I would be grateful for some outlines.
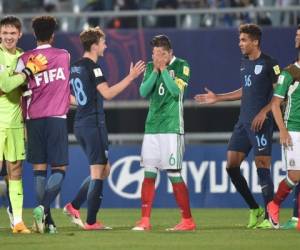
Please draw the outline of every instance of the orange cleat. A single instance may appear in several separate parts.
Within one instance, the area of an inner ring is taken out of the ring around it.
[[[278,205],[272,201],[268,203],[267,208],[268,213],[269,217],[269,220],[272,225],[273,228],[278,229],[279,229],[280,225],[279,224],[279,209],[280,209],[279,205]]]
[[[196,229],[196,225],[193,219],[191,218],[187,218],[189,219],[182,218],[179,224],[178,224],[172,228],[165,229],[168,231],[194,231]]]
[[[91,225],[87,223],[84,224],[84,228],[83,229],[88,231],[91,230],[110,230],[113,228],[109,227],[108,227],[99,222],[95,222],[95,223]]]
[[[140,221],[137,222],[135,227],[132,228],[133,231],[142,231],[149,230],[151,229],[150,218],[148,217],[142,217]]]
[[[13,227],[12,232],[15,233],[28,234],[32,232],[25,226],[24,222],[21,222],[17,224]]]

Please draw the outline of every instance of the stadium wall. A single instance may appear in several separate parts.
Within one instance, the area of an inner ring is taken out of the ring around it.
[[[134,29],[122,30],[106,30],[108,48],[105,53],[105,60],[100,63],[104,69],[105,74],[110,83],[116,83],[127,74],[129,67],[131,61],[135,62],[140,59],[147,61],[151,59],[151,50],[149,42],[154,35],[164,33],[168,35],[172,42],[174,50],[176,56],[187,59],[191,67],[191,78],[188,89],[187,98],[191,99],[197,93],[202,92],[205,86],[219,93],[224,92],[231,91],[240,87],[239,72],[240,59],[241,55],[238,45],[238,30],[231,28],[215,29],[209,29],[188,30],[178,29],[144,29],[138,30]],[[296,52],[294,48],[294,40],[296,27],[277,28],[267,27],[263,29],[262,47],[264,51],[278,60],[281,66],[285,66],[293,61],[296,57]],[[71,54],[71,58],[72,62],[78,59],[82,53],[78,35],[74,33],[57,33],[55,41],[55,46],[67,49]],[[138,89],[141,78],[140,78],[116,99],[140,99]],[[29,34],[25,34],[18,45],[25,50],[31,49],[35,47],[34,37]]]

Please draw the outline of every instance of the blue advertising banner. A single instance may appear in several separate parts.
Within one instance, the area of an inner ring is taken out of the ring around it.
[[[204,144],[202,145],[187,145],[183,165],[182,175],[186,181],[189,188],[190,198],[192,207],[217,207],[219,208],[246,207],[245,203],[232,185],[226,173],[226,144]],[[116,208],[131,208],[140,206],[140,194],[143,177],[143,169],[139,166],[140,154],[140,145],[124,145],[120,146],[111,146],[109,156],[112,167],[111,173],[104,186],[103,199],[103,207]],[[62,191],[56,202],[55,206],[60,207],[73,199],[82,181],[89,173],[89,169],[87,161],[82,151],[79,146],[75,145],[70,146],[70,165],[67,172]],[[158,175],[156,183],[156,192],[154,206],[161,208],[176,207],[172,192],[172,187],[164,172]],[[241,168],[250,188],[258,202],[262,205],[261,189],[258,183],[255,164],[250,156],[247,160],[243,162]],[[35,193],[33,187],[33,181],[32,168],[30,164],[24,163],[24,183],[25,207],[34,207],[36,204]],[[285,175],[284,168],[280,160],[281,156],[279,145],[274,145],[273,149],[272,174],[276,190],[279,183]],[[283,204],[286,206],[292,206],[291,197]]]

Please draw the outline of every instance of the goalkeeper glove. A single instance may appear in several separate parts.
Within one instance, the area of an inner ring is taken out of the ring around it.
[[[22,71],[26,76],[27,78],[32,76],[37,73],[38,73],[47,69],[47,63],[48,63],[47,59],[44,55],[40,54],[36,55],[31,55],[28,59],[26,66]]]

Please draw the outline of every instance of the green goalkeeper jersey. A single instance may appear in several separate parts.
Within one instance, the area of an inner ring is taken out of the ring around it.
[[[5,93],[0,96],[0,128],[19,128],[23,127],[22,112],[20,102],[22,92],[21,92],[20,88],[11,88],[16,82],[21,84],[24,80],[20,74],[14,74],[16,68],[17,62],[22,53],[21,50],[17,49],[15,54],[11,54],[4,48],[0,44],[0,90]]]
[[[277,96],[281,98],[287,98],[287,102],[285,110],[284,117],[285,124],[289,132],[290,131],[300,131],[300,88],[299,84],[300,80],[300,65],[296,63],[291,65],[290,65],[284,69],[280,75],[274,92],[274,96]]]
[[[184,134],[183,107],[183,100],[184,92],[190,76],[190,69],[188,64],[185,60],[174,57],[173,58],[167,68],[161,72],[155,72],[153,62],[149,62],[147,65],[143,81],[140,88],[141,95],[149,98],[150,104],[145,126],[145,133],[171,133]]]

